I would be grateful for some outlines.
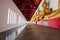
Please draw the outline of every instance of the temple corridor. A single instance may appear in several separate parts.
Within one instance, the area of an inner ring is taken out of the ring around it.
[[[60,40],[60,0],[0,0],[0,40]]]
[[[25,29],[20,33],[22,34],[18,34],[20,35],[14,40],[60,40],[60,30],[58,29],[50,28],[48,27],[35,24],[31,24],[27,25]]]

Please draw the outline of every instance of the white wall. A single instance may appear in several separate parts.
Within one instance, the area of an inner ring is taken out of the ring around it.
[[[53,11],[58,9],[58,0],[49,0],[50,5],[48,6],[53,9]]]
[[[26,20],[25,18],[21,13],[12,0],[0,0],[0,32],[2,32],[10,29],[21,25],[28,22]]]

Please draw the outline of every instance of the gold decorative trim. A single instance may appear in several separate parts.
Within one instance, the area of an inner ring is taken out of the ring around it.
[[[60,0],[58,0],[58,10],[60,7]]]

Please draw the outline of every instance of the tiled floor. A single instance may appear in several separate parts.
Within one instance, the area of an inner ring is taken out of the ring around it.
[[[44,26],[40,26],[35,24],[31,24],[27,26],[22,32],[15,40],[60,40],[60,30],[52,28],[51,28]]]

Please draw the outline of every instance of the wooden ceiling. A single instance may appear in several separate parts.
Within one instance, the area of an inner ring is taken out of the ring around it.
[[[41,1],[42,0],[13,0],[16,5],[20,10],[27,20],[28,22],[30,20],[37,8]]]

